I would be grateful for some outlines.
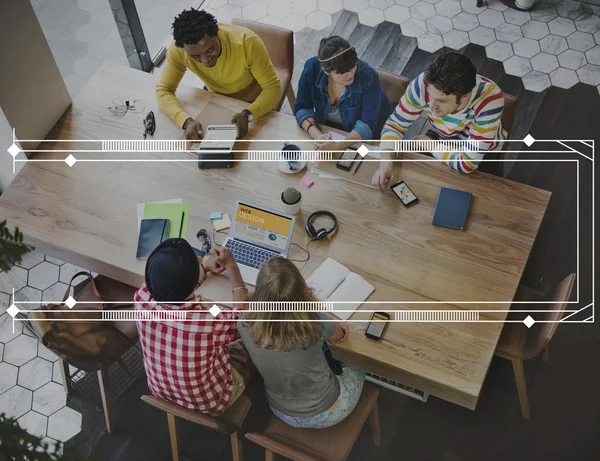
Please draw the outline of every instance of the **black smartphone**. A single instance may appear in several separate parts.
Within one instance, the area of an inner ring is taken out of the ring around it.
[[[380,340],[382,337],[387,325],[387,321],[390,319],[390,315],[385,312],[375,312],[372,317],[370,322],[365,332],[365,337],[375,340]]]
[[[347,148],[336,165],[339,169],[346,171],[350,171],[352,165],[357,155],[357,151],[355,149]]]
[[[404,181],[400,180],[391,186],[391,188],[394,193],[406,207],[410,206],[416,203],[418,203],[419,199]]]

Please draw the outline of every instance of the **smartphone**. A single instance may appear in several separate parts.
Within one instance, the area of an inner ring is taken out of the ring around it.
[[[419,200],[418,198],[408,186],[404,181],[400,180],[391,186],[391,188],[394,193],[406,207],[410,206],[418,202]]]
[[[357,151],[355,149],[347,148],[340,159],[335,166],[340,169],[346,171],[350,171],[352,165],[357,155]]]
[[[365,332],[365,337],[375,340],[380,340],[382,337],[385,329],[387,325],[387,321],[390,319],[390,315],[385,312],[375,312],[372,317],[370,322]]]

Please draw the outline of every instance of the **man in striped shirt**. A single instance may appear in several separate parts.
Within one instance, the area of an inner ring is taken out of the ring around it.
[[[502,142],[507,136],[501,125],[504,102],[503,93],[494,82],[477,74],[475,67],[467,56],[456,53],[448,53],[438,57],[426,72],[421,74],[409,84],[408,88],[382,130],[382,161],[380,167],[373,177],[373,183],[382,191],[393,182],[392,167],[396,141],[402,140],[412,123],[424,112],[429,120],[431,127],[427,134],[416,136],[414,140],[460,140],[467,141],[467,149],[460,151],[453,149],[443,152],[432,152],[433,156],[439,159],[452,168],[464,173],[470,173],[476,170],[486,151],[501,149]]]

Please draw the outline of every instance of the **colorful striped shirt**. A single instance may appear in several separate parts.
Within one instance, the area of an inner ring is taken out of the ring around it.
[[[429,104],[430,100],[424,72],[410,83],[407,90],[400,100],[398,105],[384,126],[382,133],[382,140],[389,143],[382,143],[382,147],[394,149],[390,142],[402,140],[411,125],[424,111],[427,116],[433,131],[440,140],[450,140],[479,141],[472,144],[472,150],[458,151],[432,152],[433,156],[439,159],[452,168],[465,173],[470,173],[476,170],[484,155],[481,151],[487,151],[501,149],[503,140],[507,138],[507,133],[502,127],[501,120],[504,107],[504,99],[502,91],[494,82],[477,74],[476,85],[471,94],[471,99],[465,108],[459,112],[440,117],[435,116]]]

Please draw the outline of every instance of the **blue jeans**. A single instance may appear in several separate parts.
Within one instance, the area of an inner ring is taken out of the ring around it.
[[[364,382],[365,373],[363,370],[350,366],[343,365],[343,374],[336,376],[340,385],[340,395],[335,403],[327,410],[312,416],[292,416],[286,415],[272,408],[271,409],[278,418],[290,426],[302,428],[324,428],[333,426],[339,423],[353,411],[360,397]]]

